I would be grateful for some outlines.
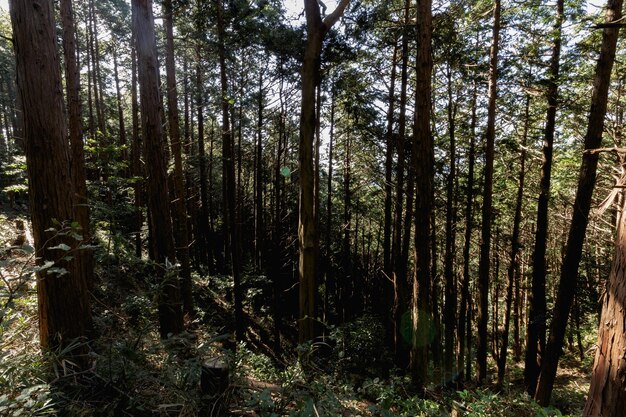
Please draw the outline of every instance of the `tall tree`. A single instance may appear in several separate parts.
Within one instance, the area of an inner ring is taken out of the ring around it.
[[[413,326],[411,350],[411,373],[414,381],[419,387],[423,387],[427,380],[430,312],[431,264],[431,234],[435,231],[430,229],[434,195],[434,144],[431,129],[432,71],[433,67],[432,48],[432,0],[416,0],[417,11],[416,32],[417,43],[416,62],[416,90],[414,124],[414,136],[412,145],[416,190],[416,197],[414,218],[415,224],[415,268],[412,284],[412,305],[411,311]]]
[[[89,217],[88,192],[86,184],[85,159],[83,137],[81,100],[80,95],[80,77],[76,53],[76,33],[71,0],[62,0],[60,4],[60,13],[63,30],[63,44],[69,124],[69,135],[71,150],[72,179],[76,196],[76,218],[82,230],[83,239],[88,240],[91,236]],[[93,270],[94,264],[92,251],[85,251],[83,258],[84,268],[83,273],[89,287],[93,286]]]
[[[342,0],[331,14],[322,19],[320,10],[320,6],[316,0],[304,0],[307,25],[307,35],[304,58],[302,69],[302,94],[300,124],[299,155],[300,184],[299,197],[299,215],[298,230],[299,254],[299,341],[304,342],[314,338],[315,290],[316,220],[314,216],[314,185],[313,144],[316,128],[316,99],[315,90],[320,78],[320,69],[322,45],[327,33],[343,14],[350,0]]]
[[[160,280],[158,302],[160,332],[161,338],[167,338],[169,334],[177,334],[183,330],[183,322],[178,275],[169,267],[176,261],[169,204],[164,138],[161,115],[160,82],[159,78],[152,0],[132,0],[132,6],[135,10],[133,24],[135,28],[142,120],[144,139],[144,155],[151,172],[147,180],[148,198],[147,202],[150,213],[151,253],[156,266],[157,275]]]
[[[164,22],[166,34],[166,54],[167,104],[171,152],[174,159],[174,170],[173,174],[174,196],[171,209],[174,223],[174,233],[177,258],[181,266],[180,272],[181,280],[181,290],[184,312],[190,314],[193,310],[193,304],[191,274],[189,250],[189,236],[187,228],[187,217],[185,201],[185,194],[180,127],[179,121],[178,98],[175,63],[172,0],[163,0]]]
[[[487,335],[490,262],[491,235],[493,190],[493,176],[497,89],[500,27],[501,0],[494,0],[493,17],[492,43],[490,52],[487,125],[486,133],[484,185],[483,196],[481,237],[478,285],[478,313],[477,317],[478,325],[477,357],[478,367],[478,383],[484,383],[487,376],[487,351],[488,339]]]
[[[599,155],[591,150],[601,147],[611,74],[615,57],[619,26],[613,23],[621,21],[623,0],[609,0],[607,4],[600,54],[596,65],[587,130],[584,143],[584,152],[579,173],[578,184],[567,242],[565,257],[563,262],[555,305],[545,355],[542,359],[541,371],[535,397],[538,403],[544,406],[549,404],[561,352],[570,309],[576,292],[578,269],[580,263],[595,183]]]
[[[540,193],[538,199],[535,241],[533,256],[532,286],[529,298],[530,307],[527,329],[527,348],[525,358],[525,366],[524,379],[528,395],[534,395],[540,368],[538,353],[543,353],[545,347],[546,329],[546,255],[548,224],[548,207],[550,192],[553,146],[556,123],[556,115],[558,103],[558,81],[560,69],[561,37],[561,31],[563,19],[563,0],[557,0],[557,6],[552,53],[550,65],[547,96],[548,104],[545,127],[540,185]]]
[[[216,0],[217,13],[218,50],[219,58],[221,95],[222,123],[222,139],[223,177],[225,182],[224,193],[225,208],[224,215],[228,233],[229,249],[234,286],[235,322],[235,335],[238,340],[243,340],[244,335],[242,290],[241,289],[241,253],[236,199],[235,160],[233,137],[231,130],[229,115],[230,108],[226,62],[225,30],[224,13],[222,0]]]
[[[67,233],[59,233],[59,223],[67,226],[76,219],[76,209],[77,199],[74,190],[64,111],[64,103],[59,58],[57,52],[53,0],[34,2],[10,0],[10,8],[16,63],[18,90],[23,106],[25,150],[27,159],[32,227],[36,253],[40,263],[53,261],[57,270],[45,269],[37,272],[37,293],[38,297],[40,342],[44,349],[67,346],[76,338],[85,336],[91,324],[88,289],[84,273],[82,251],[76,246],[80,244]],[[67,247],[75,253],[67,257]]]

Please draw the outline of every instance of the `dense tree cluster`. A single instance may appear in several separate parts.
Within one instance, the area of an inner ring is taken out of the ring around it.
[[[304,0],[299,16],[278,0],[118,0],[10,1],[10,17],[0,21],[0,165],[8,182],[25,154],[31,218],[38,263],[40,340],[44,349],[67,345],[75,337],[92,337],[89,294],[98,283],[92,247],[106,244],[108,253],[143,259],[155,284],[160,336],[164,339],[182,332],[197,312],[196,276],[232,276],[232,286],[223,295],[233,303],[232,332],[237,340],[247,339],[249,315],[266,315],[273,331],[268,342],[278,358],[289,345],[325,341],[333,327],[371,316],[385,329],[381,345],[392,359],[386,364],[410,373],[416,387],[476,380],[503,388],[510,363],[524,361],[524,389],[542,405],[549,405],[560,356],[567,346],[585,356],[580,339],[581,326],[601,325],[586,416],[620,416],[626,411],[624,299],[623,139],[624,83],[621,0],[612,0],[600,11],[581,0],[555,2],[494,0],[339,1],[333,4]],[[261,292],[260,304],[249,294]],[[12,198],[20,190],[6,187]]]

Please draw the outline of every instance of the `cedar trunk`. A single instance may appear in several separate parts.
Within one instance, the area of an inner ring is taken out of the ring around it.
[[[31,216],[36,255],[41,261],[54,261],[57,268],[63,268],[67,273],[54,273],[44,270],[37,273],[37,285],[40,339],[43,349],[67,346],[76,338],[85,336],[91,324],[91,317],[87,284],[84,273],[82,251],[77,248],[79,242],[67,236],[62,236],[50,228],[60,228],[55,221],[68,225],[77,218],[76,208],[77,200],[74,191],[64,112],[64,105],[59,58],[57,52],[53,0],[36,2],[12,0],[10,5],[19,95],[23,104],[25,150],[27,159]],[[72,259],[67,259],[65,250],[52,248],[61,244],[71,246]]]
[[[174,264],[176,259],[173,239],[172,226],[169,209],[169,196],[167,180],[164,138],[161,116],[160,84],[156,54],[156,43],[151,0],[133,0],[132,5],[135,10],[133,23],[135,27],[143,131],[144,135],[144,148],[146,163],[151,168],[147,183],[149,219],[152,238],[151,243],[152,260],[157,263],[157,276],[161,280],[158,307],[161,338],[166,338],[170,334],[180,333],[183,329],[183,320],[178,279],[176,274],[167,264]]]
[[[492,211],[492,201],[495,129],[498,68],[498,60],[501,4],[500,0],[495,0],[494,9],[493,37],[490,55],[489,84],[489,98],[486,137],[484,184],[483,198],[481,239],[478,284],[478,313],[477,317],[478,325],[477,357],[478,367],[478,384],[484,383],[487,376],[487,348],[488,342],[487,327],[488,321],[490,258]]]

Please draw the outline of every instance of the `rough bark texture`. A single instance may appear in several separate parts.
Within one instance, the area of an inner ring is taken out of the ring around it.
[[[597,347],[594,363],[590,389],[582,417],[614,417],[623,416],[626,409],[626,316],[625,312],[626,296],[626,218],[623,205],[619,219],[619,228],[616,243],[616,249],[606,291],[602,301],[602,310],[598,335]]]
[[[488,303],[490,264],[491,230],[492,218],[492,200],[495,130],[498,65],[499,37],[500,33],[500,19],[501,5],[500,0],[495,0],[493,17],[494,19],[492,44],[490,54],[489,85],[489,99],[486,137],[484,182],[480,255],[478,285],[478,312],[477,316],[478,326],[477,354],[478,370],[478,383],[484,383],[487,376],[487,351],[488,339],[487,335],[488,313]]]
[[[417,11],[416,34],[418,41],[416,59],[416,88],[418,92],[415,101],[415,133],[412,150],[416,157],[414,166],[416,190],[415,213],[415,271],[413,277],[412,305],[411,312],[413,324],[413,332],[411,350],[411,374],[418,387],[423,387],[427,379],[428,362],[429,328],[432,319],[430,313],[431,259],[431,237],[430,222],[433,203],[434,161],[434,148],[431,130],[431,81],[433,64],[432,55],[432,0],[416,0]]]
[[[59,59],[57,53],[53,1],[11,0],[10,7],[15,52],[18,90],[23,106],[25,148],[27,160],[32,228],[37,256],[43,261],[55,261],[55,267],[66,269],[67,273],[48,273],[44,270],[37,273],[37,285],[40,341],[43,349],[67,346],[73,339],[85,336],[91,322],[88,291],[82,264],[82,252],[75,249],[79,242],[68,236],[62,236],[49,228],[60,228],[55,222],[73,222],[76,218],[76,202],[70,165],[70,150],[68,145]],[[68,253],[62,249],[52,249],[62,243],[71,246],[73,259],[64,259]]]
[[[183,323],[178,278],[174,272],[166,267],[168,263],[174,264],[176,258],[174,248],[172,225],[170,215],[163,128],[161,118],[161,105],[159,85],[158,65],[156,55],[156,44],[151,0],[133,0],[132,5],[135,10],[133,23],[135,27],[143,130],[144,134],[144,152],[146,161],[150,169],[147,184],[148,198],[147,202],[150,213],[150,224],[153,261],[157,263],[157,275],[161,281],[158,305],[161,338],[166,338],[170,334],[176,334],[182,331]]]

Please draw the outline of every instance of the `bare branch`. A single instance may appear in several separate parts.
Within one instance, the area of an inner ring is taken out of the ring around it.
[[[323,20],[323,23],[326,31],[330,30],[330,29],[339,19],[343,14],[350,0],[341,0],[341,2],[337,5],[336,9]]]

